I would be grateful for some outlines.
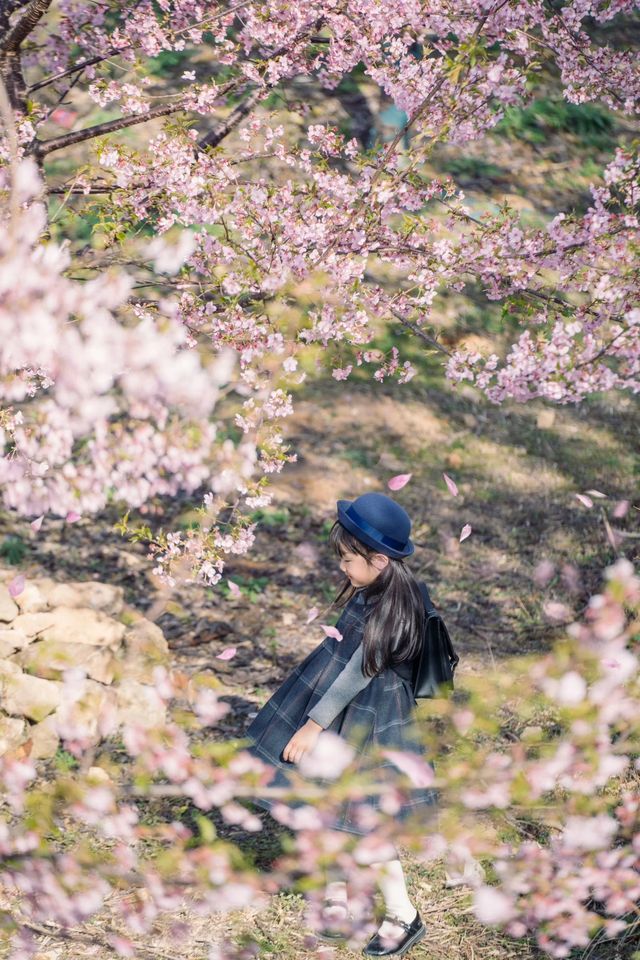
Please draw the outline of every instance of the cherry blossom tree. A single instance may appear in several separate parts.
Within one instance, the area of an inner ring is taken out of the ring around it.
[[[561,214],[545,227],[530,228],[507,204],[496,214],[474,215],[451,179],[425,177],[424,162],[438,142],[464,145],[496,126],[508,105],[526,105],[534,95],[531,80],[542,68],[557,70],[565,98],[576,104],[597,100],[626,115],[638,111],[639,67],[633,51],[606,42],[602,26],[637,15],[636,4],[622,0],[469,0],[445,4],[421,0],[335,0],[228,4],[11,0],[0,8],[0,72],[2,228],[0,232],[0,478],[4,505],[27,517],[91,515],[112,502],[134,510],[155,496],[203,492],[198,528],[162,534],[137,525],[131,534],[148,539],[159,576],[218,583],[228,554],[246,552],[254,538],[250,510],[269,503],[268,478],[294,456],[283,442],[281,423],[292,411],[291,387],[305,380],[302,360],[312,344],[324,348],[337,380],[347,380],[356,364],[404,384],[416,373],[395,346],[383,357],[371,345],[378,324],[392,320],[442,356],[449,378],[474,382],[492,400],[576,402],[597,390],[638,390],[637,152],[619,149],[584,215]],[[418,856],[485,856],[495,864],[499,883],[477,886],[476,915],[561,957],[599,931],[622,937],[638,898],[638,804],[633,788],[638,755],[637,578],[627,561],[618,561],[586,617],[550,655],[525,670],[536,696],[522,699],[523,677],[472,693],[468,705],[443,708],[447,745],[437,772],[451,809],[439,831],[412,836]],[[359,784],[344,776],[293,814],[284,803],[275,813],[296,832],[296,851],[266,876],[238,865],[239,860],[201,818],[199,836],[177,819],[151,828],[140,816],[142,800],[173,797],[254,832],[261,823],[240,801],[268,789],[266,769],[230,744],[192,744],[183,700],[197,723],[214,725],[225,711],[212,690],[192,691],[176,671],[156,673],[157,697],[179,705],[165,726],[123,732],[127,764],[113,762],[103,740],[114,735],[113,715],[87,716],[82,676],[70,672],[60,732],[80,769],[43,784],[27,755],[0,759],[6,817],[0,826],[2,883],[18,892],[20,914],[6,917],[14,960],[33,953],[39,924],[51,920],[63,932],[113,907],[120,921],[106,933],[115,952],[132,956],[134,938],[187,898],[205,914],[262,899],[318,868],[326,814]],[[330,90],[359,67],[408,117],[394,140],[366,149],[327,123],[312,123],[300,91],[314,84]],[[523,325],[506,358],[445,349],[437,335],[437,296],[445,289],[461,290],[473,282]],[[388,788],[377,837],[339,852],[353,889],[361,934],[371,891],[370,865],[397,828],[392,815],[403,787]],[[322,284],[323,301],[301,310],[294,326],[269,310],[308,279]],[[243,404],[232,423],[243,437],[235,442],[215,420],[220,397],[233,392]],[[94,839],[61,852],[55,842],[70,820]],[[157,68],[166,56],[185,59],[180,80],[159,82]],[[78,241],[87,212],[99,219],[101,246]],[[530,842],[504,840],[510,817],[530,824]],[[411,757],[396,757],[407,784],[428,774]],[[508,746],[496,739],[499,710],[515,729]],[[348,745],[328,744],[337,766],[348,766]],[[229,943],[219,948],[219,960],[243,955]],[[491,818],[495,830],[478,830],[478,810]],[[321,893],[311,891],[308,917],[314,921]],[[307,769],[324,771],[322,751]],[[158,856],[145,855],[144,840],[154,842]],[[96,120],[98,108],[120,115]]]
[[[198,528],[156,535],[142,525],[132,534],[148,538],[158,574],[171,584],[182,575],[213,584],[221,578],[225,554],[247,551],[254,537],[248,511],[269,503],[268,477],[293,458],[282,438],[281,422],[293,409],[288,387],[305,379],[299,360],[311,343],[325,348],[337,380],[346,380],[356,364],[371,368],[374,379],[410,380],[416,371],[394,346],[386,357],[369,347],[378,323],[397,322],[444,358],[449,378],[472,381],[494,401],[542,397],[565,404],[604,389],[638,390],[637,155],[619,149],[584,216],[559,215],[544,229],[527,228],[507,205],[496,215],[473,216],[451,180],[424,177],[424,161],[438,141],[461,145],[483,136],[502,118],[505,106],[526,104],[534,96],[531,78],[543,68],[556,70],[566,98],[577,104],[597,99],[623,114],[637,111],[639,74],[634,52],[606,43],[600,27],[635,14],[634,2],[522,2],[471,0],[444,5],[424,0],[237,4],[32,2],[4,4],[0,26],[0,75],[3,79],[5,198],[12,197],[12,218],[28,217],[31,268],[3,306],[2,392],[5,451],[0,466],[5,505],[26,515],[91,513],[114,501],[135,509],[153,496],[205,489]],[[367,150],[326,124],[310,123],[299,92],[303,81],[331,90],[358,66],[408,115],[406,125],[391,142]],[[522,323],[524,329],[505,358],[459,350],[452,355],[439,341],[433,315],[439,292],[474,282]],[[70,232],[88,210],[98,210],[105,250],[48,239],[37,193],[59,199]],[[293,329],[268,310],[309,277],[322,283],[323,302],[302,310]],[[234,424],[244,433],[241,443],[224,437],[211,418],[220,390],[245,397]],[[155,66],[165,54],[195,62],[176,82],[158,82]],[[15,284],[17,252],[7,250],[4,288]],[[121,114],[95,123],[91,104]],[[34,295],[40,306],[24,324],[24,307]],[[392,284],[375,280],[380,264],[396,278]],[[46,259],[48,283],[38,286],[38,263]],[[69,157],[67,175],[54,172],[57,157]],[[343,348],[356,351],[352,362],[340,362]],[[283,124],[280,103],[296,121]],[[43,186],[34,186],[36,164]]]

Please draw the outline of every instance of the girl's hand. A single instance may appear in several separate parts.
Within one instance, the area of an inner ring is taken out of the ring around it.
[[[313,720],[309,719],[292,737],[283,750],[283,757],[285,761],[298,763],[304,753],[313,749],[323,728]]]

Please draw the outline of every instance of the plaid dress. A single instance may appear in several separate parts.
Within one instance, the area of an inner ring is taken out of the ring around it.
[[[349,769],[355,772],[374,771],[375,783],[390,783],[401,792],[401,807],[392,815],[395,821],[419,816],[425,827],[437,801],[437,793],[433,788],[402,787],[396,766],[388,759],[374,765],[370,756],[370,746],[414,752],[425,760],[425,750],[418,737],[414,714],[415,701],[410,680],[410,664],[404,663],[380,672],[347,704],[326,729],[342,737],[354,747],[355,753]],[[308,713],[340,674],[361,642],[370,605],[364,602],[360,591],[346,603],[336,626],[343,636],[341,641],[327,637],[298,664],[262,708],[246,730],[245,737],[251,741],[247,751],[275,768],[269,787],[291,787],[287,774],[296,764],[283,760],[282,752],[293,735],[308,719]],[[371,832],[357,816],[357,808],[361,803],[378,810],[380,794],[370,794],[359,801],[344,801],[336,821],[329,823],[330,827],[363,836]],[[269,798],[256,796],[251,801],[270,811],[274,802]],[[294,808],[303,804],[288,800],[287,805]],[[310,782],[317,784],[329,782],[314,777]]]

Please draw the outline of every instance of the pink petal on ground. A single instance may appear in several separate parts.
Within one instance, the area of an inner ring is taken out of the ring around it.
[[[8,583],[8,590],[10,594],[14,598],[22,593],[24,589],[25,585],[25,579],[24,575],[19,575],[14,578]]]
[[[81,518],[80,514],[74,511],[69,511],[65,518],[66,522],[71,523],[75,522]]]
[[[548,601],[543,604],[543,610],[545,615],[551,622],[558,623],[568,622],[573,616],[571,609],[566,605],[558,601]]]
[[[306,624],[308,624],[318,617],[319,613],[318,608],[314,606],[309,610],[307,615]]]
[[[536,584],[541,587],[545,587],[551,580],[555,572],[556,568],[554,563],[547,559],[542,559],[537,565],[534,571],[533,578]]]
[[[457,496],[459,492],[456,483],[445,473],[443,473],[443,477],[448,488],[450,492],[453,496]]]
[[[459,542],[463,541],[471,535],[472,531],[472,526],[469,524],[465,524],[460,533]]]
[[[237,647],[229,647],[216,656],[216,659],[229,660],[234,657],[237,652]]]
[[[607,498],[607,495],[595,489],[590,489],[585,492],[588,494],[592,497],[599,498]]]
[[[614,518],[619,519],[623,518],[627,513],[630,506],[630,500],[621,500],[616,503],[612,514]]]
[[[42,515],[30,523],[31,528],[37,533],[40,529],[45,515]]]
[[[432,785],[434,781],[434,773],[431,767],[420,757],[407,751],[391,750],[382,750],[383,755],[389,758],[395,766],[409,777],[415,786],[420,787],[428,787]]]
[[[242,593],[240,587],[234,582],[228,579],[227,578],[227,583],[230,593],[234,598],[238,598],[242,597]]]
[[[325,634],[325,635],[340,641],[342,640],[343,636],[338,629],[334,626],[320,624]]]
[[[393,477],[389,480],[387,485],[392,491],[396,491],[404,487],[408,483],[413,474],[409,473],[407,474],[403,474],[397,475]]]
[[[593,508],[593,502],[589,496],[581,494],[575,494],[576,498],[584,505],[588,508]]]

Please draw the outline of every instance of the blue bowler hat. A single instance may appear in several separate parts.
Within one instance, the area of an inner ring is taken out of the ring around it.
[[[413,554],[415,548],[409,537],[411,529],[411,521],[406,511],[389,497],[380,493],[368,492],[351,501],[347,500],[337,500],[338,520],[346,529],[364,543],[380,552],[393,558],[400,559]]]

